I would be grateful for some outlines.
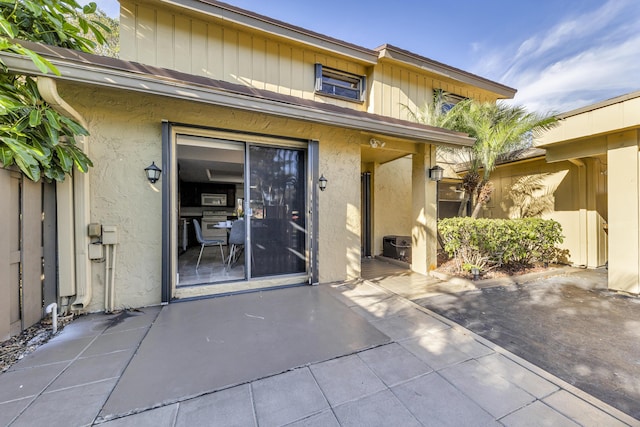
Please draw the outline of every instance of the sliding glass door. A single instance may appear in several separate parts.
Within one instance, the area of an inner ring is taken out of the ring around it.
[[[311,257],[313,241],[311,237],[313,187],[309,178],[314,174],[311,167],[314,150],[311,142],[190,127],[170,127],[173,142],[170,154],[172,187],[169,207],[171,228],[165,243],[167,254],[171,254],[170,263],[166,270],[166,295],[177,299],[229,293],[306,283],[311,283],[312,273]]]
[[[308,249],[306,204],[307,202],[306,150],[273,146],[249,145],[248,150],[249,180],[248,184],[249,200],[249,238],[250,249],[246,255],[252,259],[245,261],[250,267],[250,277],[256,278],[269,276],[305,273],[307,269]]]

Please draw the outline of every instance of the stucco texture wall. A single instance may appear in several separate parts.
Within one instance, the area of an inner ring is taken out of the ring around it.
[[[327,189],[319,194],[319,231],[320,237],[319,248],[320,282],[329,282],[357,278],[360,274],[361,244],[360,153],[360,144],[362,136],[352,133],[346,134],[341,130],[326,133],[324,139],[319,139],[320,159],[319,172],[329,179]]]
[[[143,169],[153,161],[158,164],[162,161],[161,120],[196,125],[261,133],[277,136],[293,137],[318,140],[320,151],[320,171],[330,180],[326,191],[319,194],[319,276],[321,283],[358,277],[360,268],[360,145],[362,136],[358,132],[275,117],[137,93],[60,83],[59,92],[86,120],[91,134],[89,138],[90,156],[95,165],[90,171],[91,199],[91,221],[118,227],[119,237],[115,275],[117,308],[159,304],[161,296],[162,238],[161,232],[162,206],[161,181],[152,186],[146,179]],[[104,310],[104,263],[92,262],[93,296],[88,312]]]
[[[375,167],[373,199],[374,222],[373,231],[373,255],[383,254],[383,237],[389,235],[411,236],[413,223],[412,214],[412,157],[404,157]]]

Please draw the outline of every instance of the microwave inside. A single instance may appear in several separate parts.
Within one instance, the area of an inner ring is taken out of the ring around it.
[[[201,206],[227,206],[227,194],[210,194],[202,193],[201,196]]]

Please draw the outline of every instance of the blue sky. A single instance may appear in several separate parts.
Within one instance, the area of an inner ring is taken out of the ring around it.
[[[563,112],[640,89],[640,0],[451,0],[447,1],[421,0],[390,1],[372,0],[325,0],[321,2],[298,0],[228,0],[227,3],[371,49],[387,43],[518,89],[514,102],[535,111]],[[117,16],[119,6],[116,0],[98,0],[99,7],[112,16]]]

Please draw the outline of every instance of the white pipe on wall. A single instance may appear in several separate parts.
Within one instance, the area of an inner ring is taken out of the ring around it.
[[[74,250],[73,255],[59,253],[59,257],[72,256],[74,257],[65,264],[75,266],[75,299],[70,308],[75,311],[81,311],[87,308],[92,298],[91,273],[91,267],[88,255],[88,247],[90,240],[87,231],[87,227],[90,217],[90,185],[88,173],[81,173],[74,169],[72,181],[73,185],[73,214],[74,220],[73,238]],[[43,98],[58,112],[74,119],[84,127],[89,128],[83,117],[58,94],[56,81],[48,77],[38,77],[37,81],[38,89]],[[77,137],[76,142],[85,154],[89,155],[88,145],[85,137]],[[66,282],[63,286],[70,287]],[[61,260],[62,265],[67,260]],[[67,280],[72,280],[71,274]],[[64,236],[59,236],[64,239]]]
[[[110,290],[111,290],[109,277],[110,265],[110,254],[109,245],[104,245],[105,255],[105,277],[104,286],[105,290],[104,303],[104,309],[106,313],[109,313],[111,304],[110,303]]]
[[[112,247],[112,261],[110,278],[111,296],[111,311],[115,310],[116,306],[115,301],[116,294],[115,293],[115,277],[116,255],[116,251],[117,245],[113,244],[115,245],[111,245]]]
[[[115,300],[115,276],[116,254],[116,244],[107,244],[105,247],[105,300],[104,304],[105,312],[110,313],[114,311],[116,307]]]

